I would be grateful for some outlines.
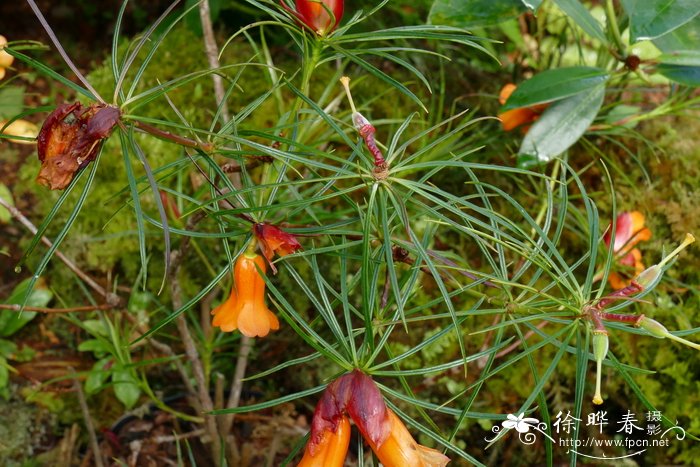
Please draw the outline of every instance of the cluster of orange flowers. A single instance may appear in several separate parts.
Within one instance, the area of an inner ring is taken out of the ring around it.
[[[357,369],[338,378],[327,387],[315,409],[309,441],[306,446],[304,455],[297,467],[343,467],[347,453],[350,439],[350,418],[354,423],[360,432],[385,467],[444,467],[450,459],[438,451],[418,444],[398,416],[387,407],[379,390],[371,378]]]

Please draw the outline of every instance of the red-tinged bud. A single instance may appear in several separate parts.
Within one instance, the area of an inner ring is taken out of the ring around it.
[[[79,103],[72,104],[62,104],[47,117],[39,133],[37,142],[38,156],[42,164],[38,177],[37,182],[53,190],[65,189],[73,179],[76,173],[83,168],[96,157],[103,140],[108,137],[119,121],[121,113],[120,109],[102,104],[95,104],[85,108]]]
[[[347,449],[347,443],[345,431],[348,414],[385,467],[443,467],[449,462],[448,458],[438,451],[417,444],[399,418],[387,407],[377,386],[371,378],[357,369],[338,378],[327,387],[315,410],[309,439],[300,467],[320,467],[341,466]]]
[[[348,406],[348,412],[365,439],[377,446],[381,445],[385,441],[389,435],[390,426],[387,413],[387,408],[384,399],[375,383],[370,377],[355,369],[352,374],[354,375],[351,392],[350,400]]]
[[[299,22],[320,36],[323,36],[333,31],[339,24],[343,16],[344,4],[344,0],[295,0],[296,11],[290,10],[286,5],[284,0],[281,0],[281,5],[295,16]]]
[[[276,274],[276,269],[271,262],[275,254],[281,256],[285,256],[293,253],[302,248],[301,244],[297,240],[295,236],[273,225],[265,223],[258,223],[253,225],[253,231],[260,244],[263,254],[267,260],[271,265],[272,269]]]
[[[307,445],[307,450],[314,456],[321,445],[324,438],[324,433],[337,431],[338,425],[344,417],[350,397],[354,377],[354,373],[349,373],[340,377],[328,385],[317,405],[313,416],[310,439]]]

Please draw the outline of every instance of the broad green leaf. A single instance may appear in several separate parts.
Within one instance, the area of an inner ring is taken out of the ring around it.
[[[667,78],[678,83],[693,87],[700,86],[700,66],[687,66],[664,64],[660,64],[657,68],[658,72]]]
[[[626,120],[643,112],[639,106],[632,106],[623,104],[619,104],[610,110],[605,117],[605,123],[612,125],[620,125],[627,128],[634,128],[638,122],[627,122]]]
[[[629,17],[630,23],[630,41],[634,43],[643,40],[655,39],[674,30],[687,23],[700,14],[700,2],[696,0],[620,0]]]
[[[20,313],[6,310],[0,310],[0,337],[7,337],[13,334],[26,325],[37,314],[34,312],[24,311]],[[53,294],[46,288],[41,286],[34,289],[26,302],[26,306],[37,307],[45,307],[52,300]],[[30,279],[26,279],[15,287],[10,296],[5,302],[6,304],[21,305],[26,294]]]
[[[608,80],[609,74],[603,69],[592,67],[579,66],[573,67],[559,68],[545,71],[520,84],[500,110],[503,111],[561,100],[592,89],[597,88]]]
[[[82,321],[82,325],[84,329],[88,331],[91,335],[95,336],[99,336],[108,337],[109,333],[108,329],[102,321],[98,319],[88,320]]]
[[[700,50],[679,50],[672,52],[664,53],[657,58],[659,62],[665,65],[672,65],[692,67],[700,67]]]
[[[114,391],[118,400],[124,404],[127,409],[131,408],[135,405],[139,398],[141,391],[136,379],[128,369],[120,368],[116,368],[112,374],[112,380],[114,384]]]
[[[111,348],[105,341],[96,339],[90,339],[81,343],[78,347],[78,351],[85,352],[94,352],[97,356],[110,352]]]
[[[499,1],[487,0],[435,0],[429,13],[428,22],[432,24],[446,25],[464,28],[470,28],[497,24],[501,22],[518,16],[528,10],[523,1],[519,0],[503,0]]]
[[[602,26],[591,14],[587,8],[583,6],[579,0],[555,0],[556,5],[565,13],[588,35],[600,41],[606,45],[608,41]]]
[[[682,26],[653,40],[653,44],[660,50],[665,53],[671,53],[679,51],[697,50],[700,39],[700,15],[696,17]]]
[[[690,86],[700,86],[700,54],[697,49],[700,42],[700,16],[696,16],[693,20],[669,33],[657,38],[652,41],[663,53],[658,59],[660,63],[657,70],[660,74],[673,81]]]
[[[534,12],[538,11],[537,10],[541,5],[543,0],[521,0],[521,3],[528,9]]]
[[[0,119],[7,119],[23,112],[24,87],[20,86],[5,86],[0,89]]]
[[[112,359],[112,357],[107,357],[98,361],[94,364],[85,381],[85,391],[89,394],[93,394],[99,391],[104,386],[105,382],[112,372],[104,368]]]
[[[17,351],[17,345],[12,341],[4,339],[0,339],[0,357],[9,357]]]
[[[12,206],[14,206],[13,198],[11,193],[7,187],[4,184],[0,183],[0,198],[1,198]],[[10,213],[7,209],[0,205],[0,224],[5,223],[9,223],[12,217]]]
[[[585,132],[596,116],[604,100],[605,88],[604,84],[600,84],[587,92],[582,92],[553,104],[543,113],[538,121],[531,127],[523,141],[519,152],[518,165],[524,167],[546,162],[560,155],[576,142]]]

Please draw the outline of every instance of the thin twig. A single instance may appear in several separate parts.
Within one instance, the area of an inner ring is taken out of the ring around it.
[[[242,335],[240,342],[240,347],[235,370],[229,395],[226,408],[230,409],[238,407],[240,400],[247,364],[248,358],[254,342],[252,338]],[[234,414],[226,414],[222,423],[224,435],[228,434],[233,423]]]
[[[40,307],[26,306],[23,308],[18,304],[0,304],[0,310],[21,311],[33,312],[52,313],[86,312],[101,310],[107,310],[115,308],[115,305],[110,304],[106,304],[95,306],[82,306],[67,308],[52,308]]]
[[[155,443],[163,443],[174,442],[178,441],[192,438],[196,438],[203,439],[203,435],[205,435],[205,430],[201,429],[197,429],[187,433],[181,434],[156,436],[154,439]]]
[[[207,58],[211,69],[220,69],[220,64],[218,56],[219,53],[215,38],[210,15],[209,0],[201,0],[199,4],[199,11],[203,34]],[[211,76],[213,81],[216,100],[221,109],[221,114],[225,124],[230,118],[227,106],[224,101],[225,93],[222,77],[214,72]]]
[[[79,403],[89,437],[91,447],[95,461],[95,465],[98,467],[104,467],[102,457],[94,427],[84,393],[80,382],[76,376],[73,384],[77,394]]]
[[[56,250],[55,255],[72,271],[91,288],[100,295],[105,298],[106,303],[113,306],[118,306],[121,302],[120,297],[106,290],[80,269],[77,266],[77,265],[60,251]],[[38,231],[37,227],[16,208],[0,196],[0,205],[9,211],[11,215],[33,234],[36,235]],[[50,248],[54,245],[46,236],[42,236],[41,241]]]
[[[168,140],[179,145],[187,147],[198,148],[208,153],[213,151],[215,147],[212,143],[202,142],[178,135],[165,130],[162,130],[154,126],[138,120],[131,120],[137,128],[161,139]]]
[[[201,407],[204,412],[205,426],[213,445],[213,457],[217,465],[219,464],[221,445],[215,417],[206,413],[214,409],[213,402],[208,390],[209,389],[200,357],[188,325],[185,314],[181,313],[176,319],[176,323],[187,357],[190,362],[197,387],[197,393]],[[180,309],[182,305],[182,297],[178,274],[186,251],[189,245],[191,237],[185,237],[180,245],[179,249],[171,252],[171,269],[169,274],[171,287],[172,302],[174,309]],[[205,215],[197,213],[188,220],[186,229],[191,230]]]

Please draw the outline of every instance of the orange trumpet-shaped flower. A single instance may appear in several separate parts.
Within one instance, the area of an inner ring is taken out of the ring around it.
[[[640,211],[631,211],[619,214],[616,221],[616,225],[615,238],[613,246],[613,252],[617,260],[618,264],[634,268],[634,273],[624,276],[616,272],[611,272],[608,278],[611,287],[617,290],[628,286],[631,282],[631,278],[635,277],[644,271],[645,267],[642,261],[642,254],[640,250],[634,247],[638,242],[649,240],[652,236],[652,231],[645,226],[645,217]],[[609,247],[612,240],[610,229],[604,237],[605,244]]]
[[[387,415],[390,427],[389,436],[381,445],[377,446],[370,439],[366,439],[382,464],[386,467],[444,467],[450,460],[447,456],[436,450],[418,444],[414,439],[404,424],[396,414],[387,408]]]
[[[310,436],[303,459],[299,466],[342,466],[342,458],[334,455],[347,452],[347,444],[341,444],[344,424],[349,416],[385,467],[443,467],[449,462],[448,458],[438,451],[417,444],[401,421],[386,405],[379,389],[372,378],[357,369],[341,376],[328,385],[315,409]],[[328,459],[326,464],[322,459]],[[337,441],[333,436],[339,437]],[[330,457],[331,451],[334,457]]]
[[[534,106],[512,109],[499,114],[498,116],[502,123],[502,126],[505,131],[510,131],[522,125],[530,124],[538,119],[540,115],[546,108],[548,104],[542,104]],[[499,96],[499,101],[501,105],[505,104],[510,96],[515,90],[517,86],[511,83],[507,83],[501,90]],[[523,128],[526,132],[529,128],[528,126]]]
[[[228,299],[213,310],[213,326],[220,327],[223,332],[230,332],[238,329],[244,335],[250,337],[265,337],[271,329],[275,330],[279,329],[279,322],[276,316],[270,311],[265,303],[265,283],[257,268],[264,273],[266,269],[265,261],[262,256],[256,254],[242,253],[236,261],[234,268],[234,285]]]
[[[347,454],[350,439],[351,429],[349,420],[346,416],[342,416],[338,421],[335,430],[329,429],[323,431],[315,443],[307,442],[304,455],[297,467],[342,467]]]

